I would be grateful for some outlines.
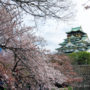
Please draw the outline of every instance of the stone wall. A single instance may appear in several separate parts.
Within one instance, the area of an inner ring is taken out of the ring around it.
[[[73,66],[75,70],[78,74],[79,76],[83,77],[83,82],[79,83],[76,83],[76,87],[81,88],[83,89],[77,89],[78,90],[90,90],[90,65],[75,65]],[[86,88],[88,89],[85,89]],[[76,90],[76,89],[75,89],[75,90]]]

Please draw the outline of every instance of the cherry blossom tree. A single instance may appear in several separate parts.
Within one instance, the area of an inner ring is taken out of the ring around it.
[[[14,90],[16,89],[14,88],[21,90],[25,87],[27,86],[32,90],[51,90],[51,88],[58,88],[57,85],[57,83],[63,87],[63,83],[68,82],[73,82],[72,78],[68,75],[70,75],[67,71],[65,67],[67,65],[69,71],[71,72],[72,69],[71,68],[70,62],[63,62],[61,61],[59,62],[63,64],[56,65],[58,66],[56,67],[61,69],[56,69],[51,62],[48,61],[51,60],[51,57],[48,57],[47,52],[47,50],[41,48],[42,42],[44,41],[43,39],[39,37],[34,34],[34,28],[32,27],[23,27],[21,23],[22,23],[20,19],[21,18],[20,11],[22,10],[18,11],[16,10],[16,6],[14,6],[6,8],[7,5],[7,4],[2,4],[0,7],[0,48],[2,48],[2,57],[0,61],[4,63],[4,64],[9,66],[7,68],[7,72],[9,69],[9,72],[5,74],[10,78],[8,79],[12,78],[12,81],[9,82],[11,82],[13,81]],[[64,58],[59,59],[61,60],[67,60],[65,56]],[[54,56],[58,59],[60,58],[58,56]],[[8,74],[10,71],[10,75]],[[10,85],[12,86],[12,82]],[[12,3],[7,3],[10,4]],[[5,5],[6,5],[6,6],[2,6]],[[3,75],[3,72],[2,73]]]
[[[33,16],[41,18],[39,17],[52,17],[60,19],[63,19],[67,17],[71,17],[72,13],[71,8],[73,5],[72,6],[72,1],[70,0],[2,0],[0,1],[1,5],[5,6],[6,9],[8,5],[9,6],[16,6],[17,10],[19,8]],[[62,14],[63,13],[65,14]]]

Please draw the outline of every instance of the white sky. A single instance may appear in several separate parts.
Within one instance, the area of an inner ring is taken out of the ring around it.
[[[75,0],[77,4],[76,9],[77,11],[75,12],[77,15],[74,21],[73,19],[68,22],[64,22],[57,20],[59,21],[55,20],[51,20],[51,19],[45,21],[45,22],[44,24],[44,20],[40,21],[41,22],[38,22],[42,24],[38,25],[38,29],[40,29],[38,31],[39,35],[43,36],[46,41],[47,41],[47,45],[46,48],[51,50],[52,51],[56,51],[54,50],[60,46],[58,44],[62,42],[63,42],[63,41],[66,37],[66,33],[64,32],[70,31],[72,27],[74,27],[81,26],[83,30],[83,31],[87,33],[90,39],[90,9],[86,10],[84,9],[83,5],[86,4],[86,3],[88,0]],[[26,22],[31,24],[30,21],[31,23],[31,18],[29,18],[29,15],[26,19]],[[90,4],[90,2],[87,3],[89,6]]]

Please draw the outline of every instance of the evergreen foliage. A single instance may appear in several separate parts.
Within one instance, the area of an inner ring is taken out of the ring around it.
[[[69,56],[71,60],[72,64],[83,65],[85,65],[90,64],[90,52],[75,52],[77,53],[73,53],[69,54]]]

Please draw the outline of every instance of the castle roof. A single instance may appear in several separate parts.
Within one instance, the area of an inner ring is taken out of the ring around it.
[[[80,31],[80,32],[85,33],[83,32],[81,27],[74,27],[76,28],[72,28],[71,31],[66,32],[68,35],[68,33]]]
[[[72,46],[76,46],[70,42],[69,41],[66,45],[66,47]]]
[[[82,31],[82,28],[80,27],[74,27],[76,28],[72,28],[71,31],[67,32],[67,38],[63,40],[65,41],[59,44],[60,46],[60,48],[56,49],[59,51],[57,52],[64,53],[69,53],[83,51],[90,51],[90,41],[86,33]]]

